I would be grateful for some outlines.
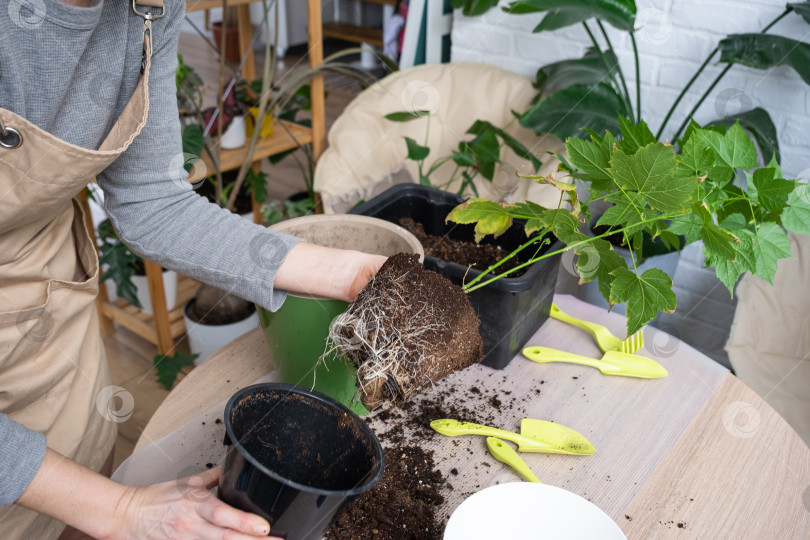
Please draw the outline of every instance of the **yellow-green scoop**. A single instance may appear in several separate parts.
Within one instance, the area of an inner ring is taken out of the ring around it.
[[[486,441],[490,453],[498,460],[510,466],[525,479],[530,482],[541,483],[522,458],[517,453],[514,449],[502,440],[495,437],[487,437]]]
[[[639,355],[625,353],[618,351],[607,351],[601,359],[596,359],[550,348],[537,346],[525,347],[523,353],[527,358],[538,363],[555,362],[566,362],[584,365],[597,368],[604,374],[644,378],[659,378],[666,377],[668,373],[665,368],[651,359]]]
[[[547,421],[531,419],[524,419],[521,423],[521,434],[505,430],[483,425],[451,419],[440,419],[431,422],[431,428],[443,435],[450,436],[468,435],[491,436],[510,441],[518,445],[518,450],[522,452],[537,452],[579,455],[589,455],[595,453],[595,448],[586,438],[577,432],[565,426]]]

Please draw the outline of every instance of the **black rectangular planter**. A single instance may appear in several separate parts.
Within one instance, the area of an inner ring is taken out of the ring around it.
[[[480,333],[483,339],[485,357],[481,364],[503,370],[548,317],[558,273],[560,256],[553,256],[531,265],[522,276],[502,278],[469,294],[469,299],[481,322]],[[426,233],[435,236],[447,236],[455,240],[474,241],[474,226],[445,222],[447,214],[464,200],[455,194],[416,184],[400,184],[392,187],[376,197],[352,210],[351,213],[374,217],[398,224],[400,219],[408,217],[423,225]],[[426,256],[425,267],[440,273],[458,285],[471,280],[481,273],[477,270],[469,270],[460,264]],[[509,252],[527,241],[522,223],[516,223],[499,238],[487,237],[481,242],[500,246]],[[556,251],[564,246],[552,236],[552,245],[545,246],[541,252]],[[523,251],[527,254],[535,252],[530,248]]]

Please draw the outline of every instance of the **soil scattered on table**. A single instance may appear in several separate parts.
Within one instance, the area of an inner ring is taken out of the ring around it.
[[[437,539],[441,537],[442,529],[435,519],[436,507],[444,502],[444,498],[436,488],[445,482],[441,473],[435,468],[432,454],[416,446],[404,446],[386,451],[386,469],[379,484],[359,497],[342,511],[331,524],[327,538],[333,540],[408,540]]]
[[[360,293],[344,314],[337,317],[330,326],[330,345],[323,358],[329,357],[336,349],[342,351],[357,367],[357,380],[361,402],[370,410],[387,401],[400,403],[452,373],[483,359],[483,342],[478,332],[479,322],[466,296],[461,289],[439,274],[424,269],[415,255],[399,254],[388,259],[376,275]]]
[[[510,252],[498,246],[489,244],[478,244],[468,241],[455,240],[447,236],[435,236],[426,233],[423,225],[410,218],[401,218],[398,223],[404,228],[416,236],[424,248],[425,255],[439,258],[446,261],[453,262],[478,270],[483,271],[508,256]],[[519,266],[522,262],[516,257],[506,261],[496,269],[495,273],[500,273]],[[525,268],[510,273],[508,277],[517,277],[526,272]]]

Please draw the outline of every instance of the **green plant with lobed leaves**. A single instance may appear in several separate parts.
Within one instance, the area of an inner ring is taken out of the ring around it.
[[[621,114],[635,122],[640,121],[642,101],[638,47],[635,37],[636,5],[634,0],[515,0],[502,9],[511,14],[545,14],[533,31],[537,33],[555,30],[576,24],[582,24],[593,45],[582,58],[559,61],[542,67],[537,72],[535,85],[540,93],[530,110],[517,112],[521,125],[538,133],[552,133],[563,141],[569,137],[587,137],[581,128],[586,127],[601,133],[606,129],[618,135],[622,132],[617,119]],[[806,83],[810,84],[810,44],[766,32],[793,11],[810,24],[810,2],[787,4],[784,12],[757,33],[732,34],[721,40],[687,83],[670,108],[656,134],[656,139],[660,139],[672,115],[700,75],[719,52],[719,61],[728,65],[722,70],[689,112],[671,140],[678,140],[696,111],[730,69],[737,64],[759,69],[770,69],[780,65],[787,65],[796,71]],[[714,124],[729,126],[737,121],[754,136],[766,161],[773,156],[780,160],[776,128],[768,113],[761,107],[717,120]],[[635,80],[635,111],[625,77],[603,22],[629,34],[634,54]],[[499,4],[498,0],[452,0],[452,7],[462,9],[466,16],[481,15]],[[604,43],[600,45],[592,28],[587,22],[596,18],[596,25]]]
[[[499,235],[511,226],[515,218],[525,220],[525,230],[530,239],[508,257],[489,269],[489,273],[522,250],[538,250],[520,268],[570,249],[578,255],[577,266],[582,282],[597,280],[599,291],[611,305],[627,302],[627,335],[633,334],[660,312],[673,312],[677,304],[670,276],[658,268],[639,273],[635,268],[641,258],[644,233],[675,246],[683,236],[687,244],[702,241],[707,263],[731,292],[739,276],[747,270],[772,284],[778,259],[792,256],[787,231],[810,236],[810,185],[784,178],[776,159],[758,169],[756,148],[740,124],[702,127],[693,122],[688,127],[679,148],[657,140],[644,122],[635,124],[620,116],[621,138],[587,129],[590,139],[569,138],[566,142],[568,161],[563,160],[561,168],[579,181],[590,197],[588,203],[581,203],[571,185],[557,180],[553,176],[528,178],[560,188],[560,201],[570,204],[570,208],[547,209],[532,202],[502,204],[482,199],[471,199],[453,210],[447,219],[459,223],[474,223],[477,240],[488,234]],[[607,231],[594,237],[581,232],[579,226],[589,218],[588,204],[605,200],[613,205],[597,220]],[[632,268],[612,248],[606,237],[620,234],[631,253]],[[510,273],[494,276],[483,273],[464,286],[468,292]],[[551,242],[551,234],[560,240],[566,247],[540,255],[538,246]]]
[[[431,116],[429,111],[416,110],[390,113],[384,116],[387,120],[400,123],[424,118],[426,125],[425,144],[421,145],[415,140],[409,137],[404,137],[407,149],[407,159],[416,162],[420,184],[446,190],[456,182],[461,181],[457,191],[460,196],[464,196],[468,189],[478,197],[478,192],[474,181],[479,175],[491,183],[498,164],[502,163],[500,157],[502,148],[506,146],[519,156],[531,162],[535,172],[542,166],[540,160],[519,141],[502,129],[485,120],[475,120],[465,133],[473,137],[469,140],[462,140],[451,154],[437,159],[428,167],[426,161],[430,154],[430,149],[427,145]],[[431,176],[446,163],[452,162],[456,165],[449,179],[439,184]]]

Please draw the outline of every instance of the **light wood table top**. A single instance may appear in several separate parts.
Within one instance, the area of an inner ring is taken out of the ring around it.
[[[500,407],[490,424],[517,432],[522,417],[552,420],[575,429],[587,437],[598,450],[593,457],[522,453],[524,460],[544,483],[564,488],[590,500],[615,520],[630,539],[669,538],[791,539],[810,538],[810,450],[790,426],[754,392],[719,365],[687,345],[649,326],[644,330],[646,346],[640,353],[658,360],[669,372],[667,379],[647,380],[606,376],[591,368],[564,363],[536,364],[518,355],[502,372],[475,365],[444,380],[430,394],[452,391],[470,407],[470,389],[513,405]],[[223,348],[181,381],[159,408],[144,431],[136,449],[164,437],[275,368],[258,328]],[[435,452],[436,463],[454,489],[441,492],[447,499],[439,514],[445,518],[470,494],[493,484],[519,480],[515,473],[489,456],[482,437],[448,438],[438,435],[420,445]],[[587,333],[550,318],[528,343],[598,357],[598,348]],[[624,317],[560,294],[554,300],[567,313],[606,325],[618,335],[623,335]],[[370,424],[378,433],[388,427],[376,419]]]

